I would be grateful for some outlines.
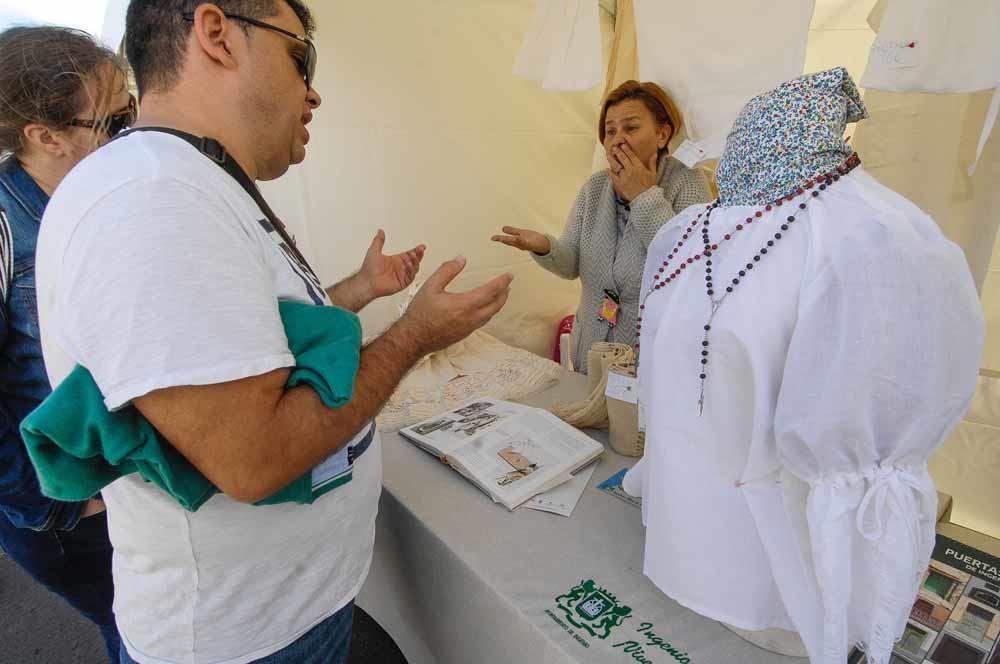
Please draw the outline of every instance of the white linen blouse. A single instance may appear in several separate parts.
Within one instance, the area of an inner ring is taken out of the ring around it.
[[[711,314],[703,258],[645,300],[640,338],[640,398],[647,432],[645,456],[625,478],[625,490],[642,497],[646,535],[644,572],[666,594],[700,614],[749,630],[781,628],[798,630],[814,664],[843,664],[853,643],[865,647],[872,664],[888,663],[893,641],[901,635],[933,546],[937,496],[925,465],[971,403],[985,330],[981,306],[963,254],[919,208],[877,182],[859,167],[814,197],[809,192],[756,218],[757,207],[716,208],[711,214],[710,237],[734,236],[712,255],[716,299],[741,269],[746,273],[715,315],[708,338],[704,412],[699,414],[704,328]],[[705,206],[688,208],[661,229],[649,248],[642,289],[644,294],[685,229]],[[672,263],[703,251],[700,226],[690,236]],[[759,262],[751,260],[791,214],[797,219]]]

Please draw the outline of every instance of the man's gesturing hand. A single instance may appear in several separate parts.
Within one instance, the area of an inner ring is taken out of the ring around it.
[[[461,256],[444,263],[431,275],[412,301],[400,322],[423,353],[427,353],[442,349],[466,337],[489,321],[506,304],[513,275],[505,273],[472,290],[456,293],[447,292],[446,288],[465,267],[466,259]]]

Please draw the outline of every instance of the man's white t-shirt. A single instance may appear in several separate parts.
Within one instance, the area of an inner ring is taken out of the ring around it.
[[[182,139],[158,132],[138,132],[109,144],[80,163],[62,182],[45,211],[37,249],[36,276],[44,358],[51,383],[56,386],[78,363],[90,369],[111,410],[160,387],[228,382],[293,365],[277,306],[278,299],[326,303],[320,283],[290,256],[258,207],[230,175]],[[115,615],[130,656],[142,664],[179,663],[243,664],[285,647],[357,596],[370,565],[381,476],[380,448],[377,439],[354,465],[353,480],[307,505],[249,506],[217,494],[196,512],[187,512],[162,490],[132,474],[113,483],[103,491],[114,552]]]

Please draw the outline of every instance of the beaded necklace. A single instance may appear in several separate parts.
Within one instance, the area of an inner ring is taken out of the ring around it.
[[[714,244],[709,237],[710,216],[719,205],[718,199],[711,203],[692,221],[654,275],[652,283],[642,298],[636,324],[637,338],[641,332],[642,317],[646,301],[654,292],[665,287],[676,279],[690,266],[704,259],[706,290],[711,306],[711,312],[704,326],[704,332],[700,353],[701,370],[700,375],[699,414],[703,414],[710,342],[709,335],[714,318],[724,302],[755,267],[775,246],[796,221],[796,214],[808,207],[806,201],[819,196],[822,191],[860,164],[859,158],[855,152],[834,170],[806,181],[801,187],[786,196],[766,205],[749,216],[730,233]],[[711,256],[718,250],[720,245],[731,240],[739,231],[762,219],[764,213],[780,208],[784,203],[792,203],[798,196],[804,196],[808,191],[809,195],[798,203],[798,210],[788,216],[772,236],[747,262],[732,278],[721,297],[715,298],[715,287]],[[673,260],[700,223],[703,247],[701,252],[682,259],[672,271],[667,272]],[[639,347],[638,341],[635,347],[638,355]]]

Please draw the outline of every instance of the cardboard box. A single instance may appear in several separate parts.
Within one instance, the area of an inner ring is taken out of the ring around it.
[[[938,498],[938,512],[936,521],[939,524],[950,521],[952,509],[953,500],[950,495],[939,492],[937,492]]]

